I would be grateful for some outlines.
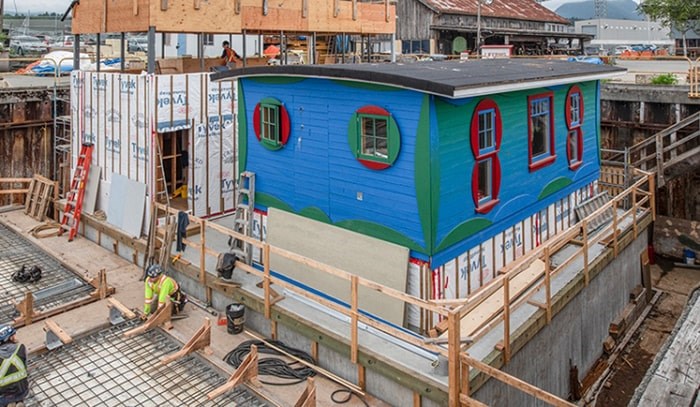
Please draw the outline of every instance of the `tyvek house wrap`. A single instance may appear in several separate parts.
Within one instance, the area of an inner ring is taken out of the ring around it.
[[[167,75],[139,75],[115,73],[73,72],[71,90],[72,146],[72,169],[76,164],[81,141],[94,142],[93,164],[103,168],[97,209],[105,209],[107,194],[112,174],[121,174],[132,180],[147,184],[148,194],[154,193],[155,185],[152,166],[148,164],[155,156],[154,145],[156,134],[184,129],[189,150],[188,187],[188,208],[197,216],[206,216],[233,210],[233,187],[236,176],[234,125],[235,87],[231,82],[211,83],[207,73]]]

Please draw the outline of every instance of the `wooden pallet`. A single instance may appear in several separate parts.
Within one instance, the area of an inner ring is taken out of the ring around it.
[[[45,219],[49,201],[50,201],[55,187],[55,182],[38,174],[35,174],[32,179],[29,186],[25,201],[25,206],[24,213],[39,221],[44,221]]]

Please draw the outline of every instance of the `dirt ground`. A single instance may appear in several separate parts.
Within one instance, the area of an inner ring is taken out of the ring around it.
[[[635,391],[645,375],[655,356],[671,333],[678,319],[684,308],[689,292],[700,283],[700,270],[680,267],[674,267],[672,262],[661,258],[657,258],[657,264],[651,267],[653,286],[663,293],[637,331],[631,339],[624,350],[614,363],[608,378],[604,383],[594,405],[604,407],[627,406]]]

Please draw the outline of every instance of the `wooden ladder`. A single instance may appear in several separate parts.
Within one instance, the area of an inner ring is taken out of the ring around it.
[[[162,146],[161,145],[162,141],[160,137],[156,136],[156,141],[155,146],[156,150],[155,171],[154,170],[155,186],[155,201],[162,203],[169,207],[170,205],[170,201],[163,164]]]
[[[78,227],[80,220],[84,195],[92,157],[93,143],[83,143],[79,154],[70,189],[67,193],[66,197],[67,201],[64,210],[61,226],[58,231],[58,236],[62,235],[65,230],[69,231],[68,241],[72,241],[77,234]]]
[[[238,233],[247,236],[252,236],[253,216],[255,205],[254,199],[255,197],[255,173],[248,171],[244,171],[241,175],[239,181],[236,196],[236,210],[234,220],[234,230]],[[239,259],[246,262],[247,264],[251,264],[252,258],[252,248],[250,244],[240,239],[233,238],[230,242],[231,252],[237,255]]]

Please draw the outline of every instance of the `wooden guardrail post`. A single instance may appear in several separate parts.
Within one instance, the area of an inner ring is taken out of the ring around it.
[[[357,275],[353,275],[350,277],[351,287],[351,359],[352,363],[357,364],[358,362],[358,279]]]
[[[448,327],[448,403],[451,407],[459,405],[460,387],[461,380],[460,371],[461,364],[460,361],[461,345],[460,341],[461,337],[461,330],[460,326],[461,320],[461,316],[460,307],[449,311],[447,316],[449,329]]]
[[[264,312],[265,318],[269,320],[271,317],[271,301],[270,294],[271,296],[270,283],[270,245],[266,243],[263,247],[263,257],[264,275],[263,279],[264,297]]]
[[[548,246],[544,248],[545,276],[545,281],[546,303],[546,312],[547,324],[551,323],[552,316],[551,299],[551,276],[550,253],[550,247]]]
[[[617,257],[618,255],[618,226],[617,205],[618,201],[615,197],[611,202],[612,203],[613,221],[613,244],[614,256]]]
[[[503,351],[504,360],[504,364],[508,363],[510,359],[510,291],[510,278],[507,274],[503,281],[504,299],[503,312],[504,324]]]
[[[638,235],[637,214],[637,200],[636,189],[635,187],[632,191],[632,206],[633,228],[633,234],[635,239],[636,239]]]
[[[588,248],[589,250],[588,235],[588,223],[587,219],[583,219],[582,224],[582,235],[583,247],[584,269],[584,283],[587,287],[590,281],[589,270],[589,255]]]
[[[205,284],[206,282],[206,237],[205,233],[206,229],[205,220],[200,218],[200,237],[201,235],[200,242],[201,243],[200,250],[200,268],[199,275],[200,283]]]

